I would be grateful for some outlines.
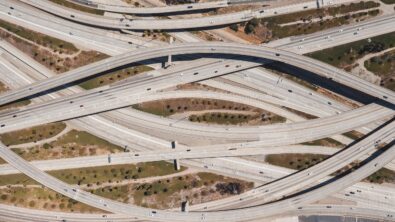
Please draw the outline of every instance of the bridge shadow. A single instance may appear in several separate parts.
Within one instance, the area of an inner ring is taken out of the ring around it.
[[[257,63],[257,67],[261,63],[264,68],[276,70],[303,80],[308,82],[314,85],[319,86],[333,92],[363,104],[375,103],[391,109],[395,109],[395,104],[392,104],[379,98],[374,97],[367,94],[324,77],[322,77],[314,73],[301,68],[268,59],[246,56],[224,54],[212,53],[190,53],[192,54],[176,55],[172,56],[174,61],[183,62],[189,62],[193,60],[204,58],[208,58],[224,60],[231,59],[242,61]],[[89,77],[65,84],[51,89],[16,101],[12,103],[41,96],[61,90],[71,86],[74,86],[94,78],[114,72],[127,68],[143,64],[146,65],[150,65],[159,63],[164,64],[167,60],[167,55],[153,59],[139,61],[138,63],[131,63],[98,73]],[[129,79],[135,76],[133,76],[126,78]]]
[[[380,105],[391,109],[395,109],[395,105],[380,98],[375,97],[355,89],[337,82],[331,79],[326,78],[318,75],[312,72],[305,70],[301,68],[280,62],[275,61],[275,62],[268,63],[263,65],[264,68],[273,69],[295,77],[321,87],[338,94],[360,103],[365,104],[375,103]]]

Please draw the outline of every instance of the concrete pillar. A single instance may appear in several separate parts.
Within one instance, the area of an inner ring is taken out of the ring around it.
[[[189,204],[188,200],[186,200],[182,202],[181,205],[181,211],[184,212],[188,212]]]
[[[166,65],[165,66],[166,68],[172,65],[172,56],[170,53],[168,56],[168,60]],[[170,36],[169,42],[170,46],[173,42],[173,38],[174,37]]]
[[[178,171],[180,170],[180,166],[179,161],[178,159],[175,159],[174,162],[175,169]],[[172,149],[175,149],[178,143],[177,141],[172,141],[171,144]]]

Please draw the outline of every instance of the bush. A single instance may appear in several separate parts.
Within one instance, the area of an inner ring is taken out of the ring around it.
[[[254,32],[255,31],[255,27],[253,25],[249,24],[248,23],[245,27],[244,31],[246,34],[250,34]]]
[[[238,25],[236,24],[232,24],[231,26],[230,24],[230,29],[231,29],[236,32],[238,31]]]

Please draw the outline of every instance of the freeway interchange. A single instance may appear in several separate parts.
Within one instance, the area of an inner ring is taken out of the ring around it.
[[[113,155],[114,164],[132,163],[174,159],[188,166],[201,168],[262,183],[264,184],[244,193],[215,201],[191,206],[188,212],[150,209],[122,203],[95,195],[59,180],[43,171],[49,170],[108,165],[106,156],[74,158],[59,160],[28,162],[0,143],[0,155],[9,165],[0,165],[0,174],[11,174],[19,171],[45,186],[70,198],[113,214],[81,214],[48,212],[0,205],[0,218],[15,221],[141,221],[246,221],[260,219],[268,220],[279,215],[345,215],[394,221],[395,190],[375,187],[359,182],[381,168],[395,169],[395,150],[394,143],[395,131],[394,112],[395,96],[394,92],[366,81],[337,68],[301,55],[314,50],[324,34],[303,37],[303,41],[292,39],[270,43],[266,46],[224,42],[177,43],[169,45],[142,47],[132,50],[115,50],[112,57],[57,75],[27,58],[11,45],[1,42],[0,67],[15,74],[13,78],[2,75],[0,80],[14,81],[20,85],[8,92],[0,95],[0,106],[26,98],[33,98],[34,104],[0,113],[0,133],[6,133],[43,124],[64,121],[124,147],[128,147],[130,152]],[[194,98],[217,99],[243,104],[271,111],[287,118],[290,122],[265,126],[219,126],[195,124],[184,121],[177,123],[167,118],[159,118],[140,111],[124,109],[131,105],[145,102],[177,98]],[[116,29],[183,29],[215,26],[247,21],[264,13],[270,15],[271,9],[236,13],[229,15],[177,21],[173,19],[161,22],[143,21],[126,21],[100,16],[89,15],[45,1],[21,0],[22,2],[63,18],[81,23],[75,26],[92,25],[99,22],[102,27]],[[369,102],[356,101],[360,106],[353,109],[339,102],[305,89],[290,81],[285,80],[283,88],[269,89],[278,79],[255,67],[276,61],[300,68],[367,98]],[[188,57],[214,55],[214,58],[191,60],[190,64],[177,64],[166,69],[154,70],[115,84],[84,91],[73,83],[132,63],[144,61],[155,61],[169,55],[182,55]],[[309,168],[288,175],[271,168],[261,170],[262,165],[255,165],[238,157],[255,155],[305,152],[331,155],[331,157]],[[214,3],[167,7],[160,7],[139,11],[143,14],[155,14],[222,7],[229,2]],[[344,191],[353,187],[378,195],[385,193],[386,200],[381,206],[373,204],[369,206],[371,199],[361,200],[341,195]],[[333,138],[348,145],[343,150],[335,150],[327,147],[295,145],[328,137]],[[376,28],[393,24],[393,15],[373,21],[367,21],[361,24],[365,29],[360,35],[370,37]],[[232,92],[214,92],[199,90],[181,91],[167,90],[183,84],[198,82]],[[313,203],[330,196],[360,201],[361,206],[321,205]],[[121,13],[136,13],[137,9],[91,2],[96,9]],[[174,138],[184,141],[206,138],[211,144],[190,145],[181,143],[176,150],[169,149]],[[361,161],[363,165],[345,175],[333,176],[335,172],[355,161]],[[351,141],[340,134],[355,130],[366,134],[361,140]],[[332,30],[340,39],[346,41],[347,32],[354,32],[355,27],[342,27],[342,32]],[[320,118],[308,120],[282,107],[299,110]],[[15,63],[39,75],[33,76],[19,71]],[[339,43],[324,41],[323,48]],[[244,176],[231,169],[236,165]],[[82,35],[91,35],[97,31],[93,29]],[[270,93],[260,91],[260,87],[267,87]],[[105,40],[100,45],[106,52]],[[299,4],[294,10],[301,10],[299,6],[312,2]],[[241,87],[228,83],[233,82],[247,87]],[[18,61],[10,64],[9,57]],[[74,41],[89,41],[83,38]],[[64,85],[70,86],[61,91]],[[377,150],[378,145],[385,147]]]

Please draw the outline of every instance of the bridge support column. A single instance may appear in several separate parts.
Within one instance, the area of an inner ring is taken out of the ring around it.
[[[179,161],[178,159],[175,159],[174,162],[175,169],[178,171],[180,170],[180,166]],[[177,141],[172,141],[171,143],[172,149],[175,149],[178,143]]]
[[[182,202],[181,205],[181,211],[184,212],[188,212],[189,204],[188,200],[186,200]]]
[[[172,65],[172,56],[170,53],[168,56],[168,60],[166,64],[165,63],[165,68],[166,68]],[[169,44],[172,44],[173,42],[173,38],[174,37],[170,36]]]

